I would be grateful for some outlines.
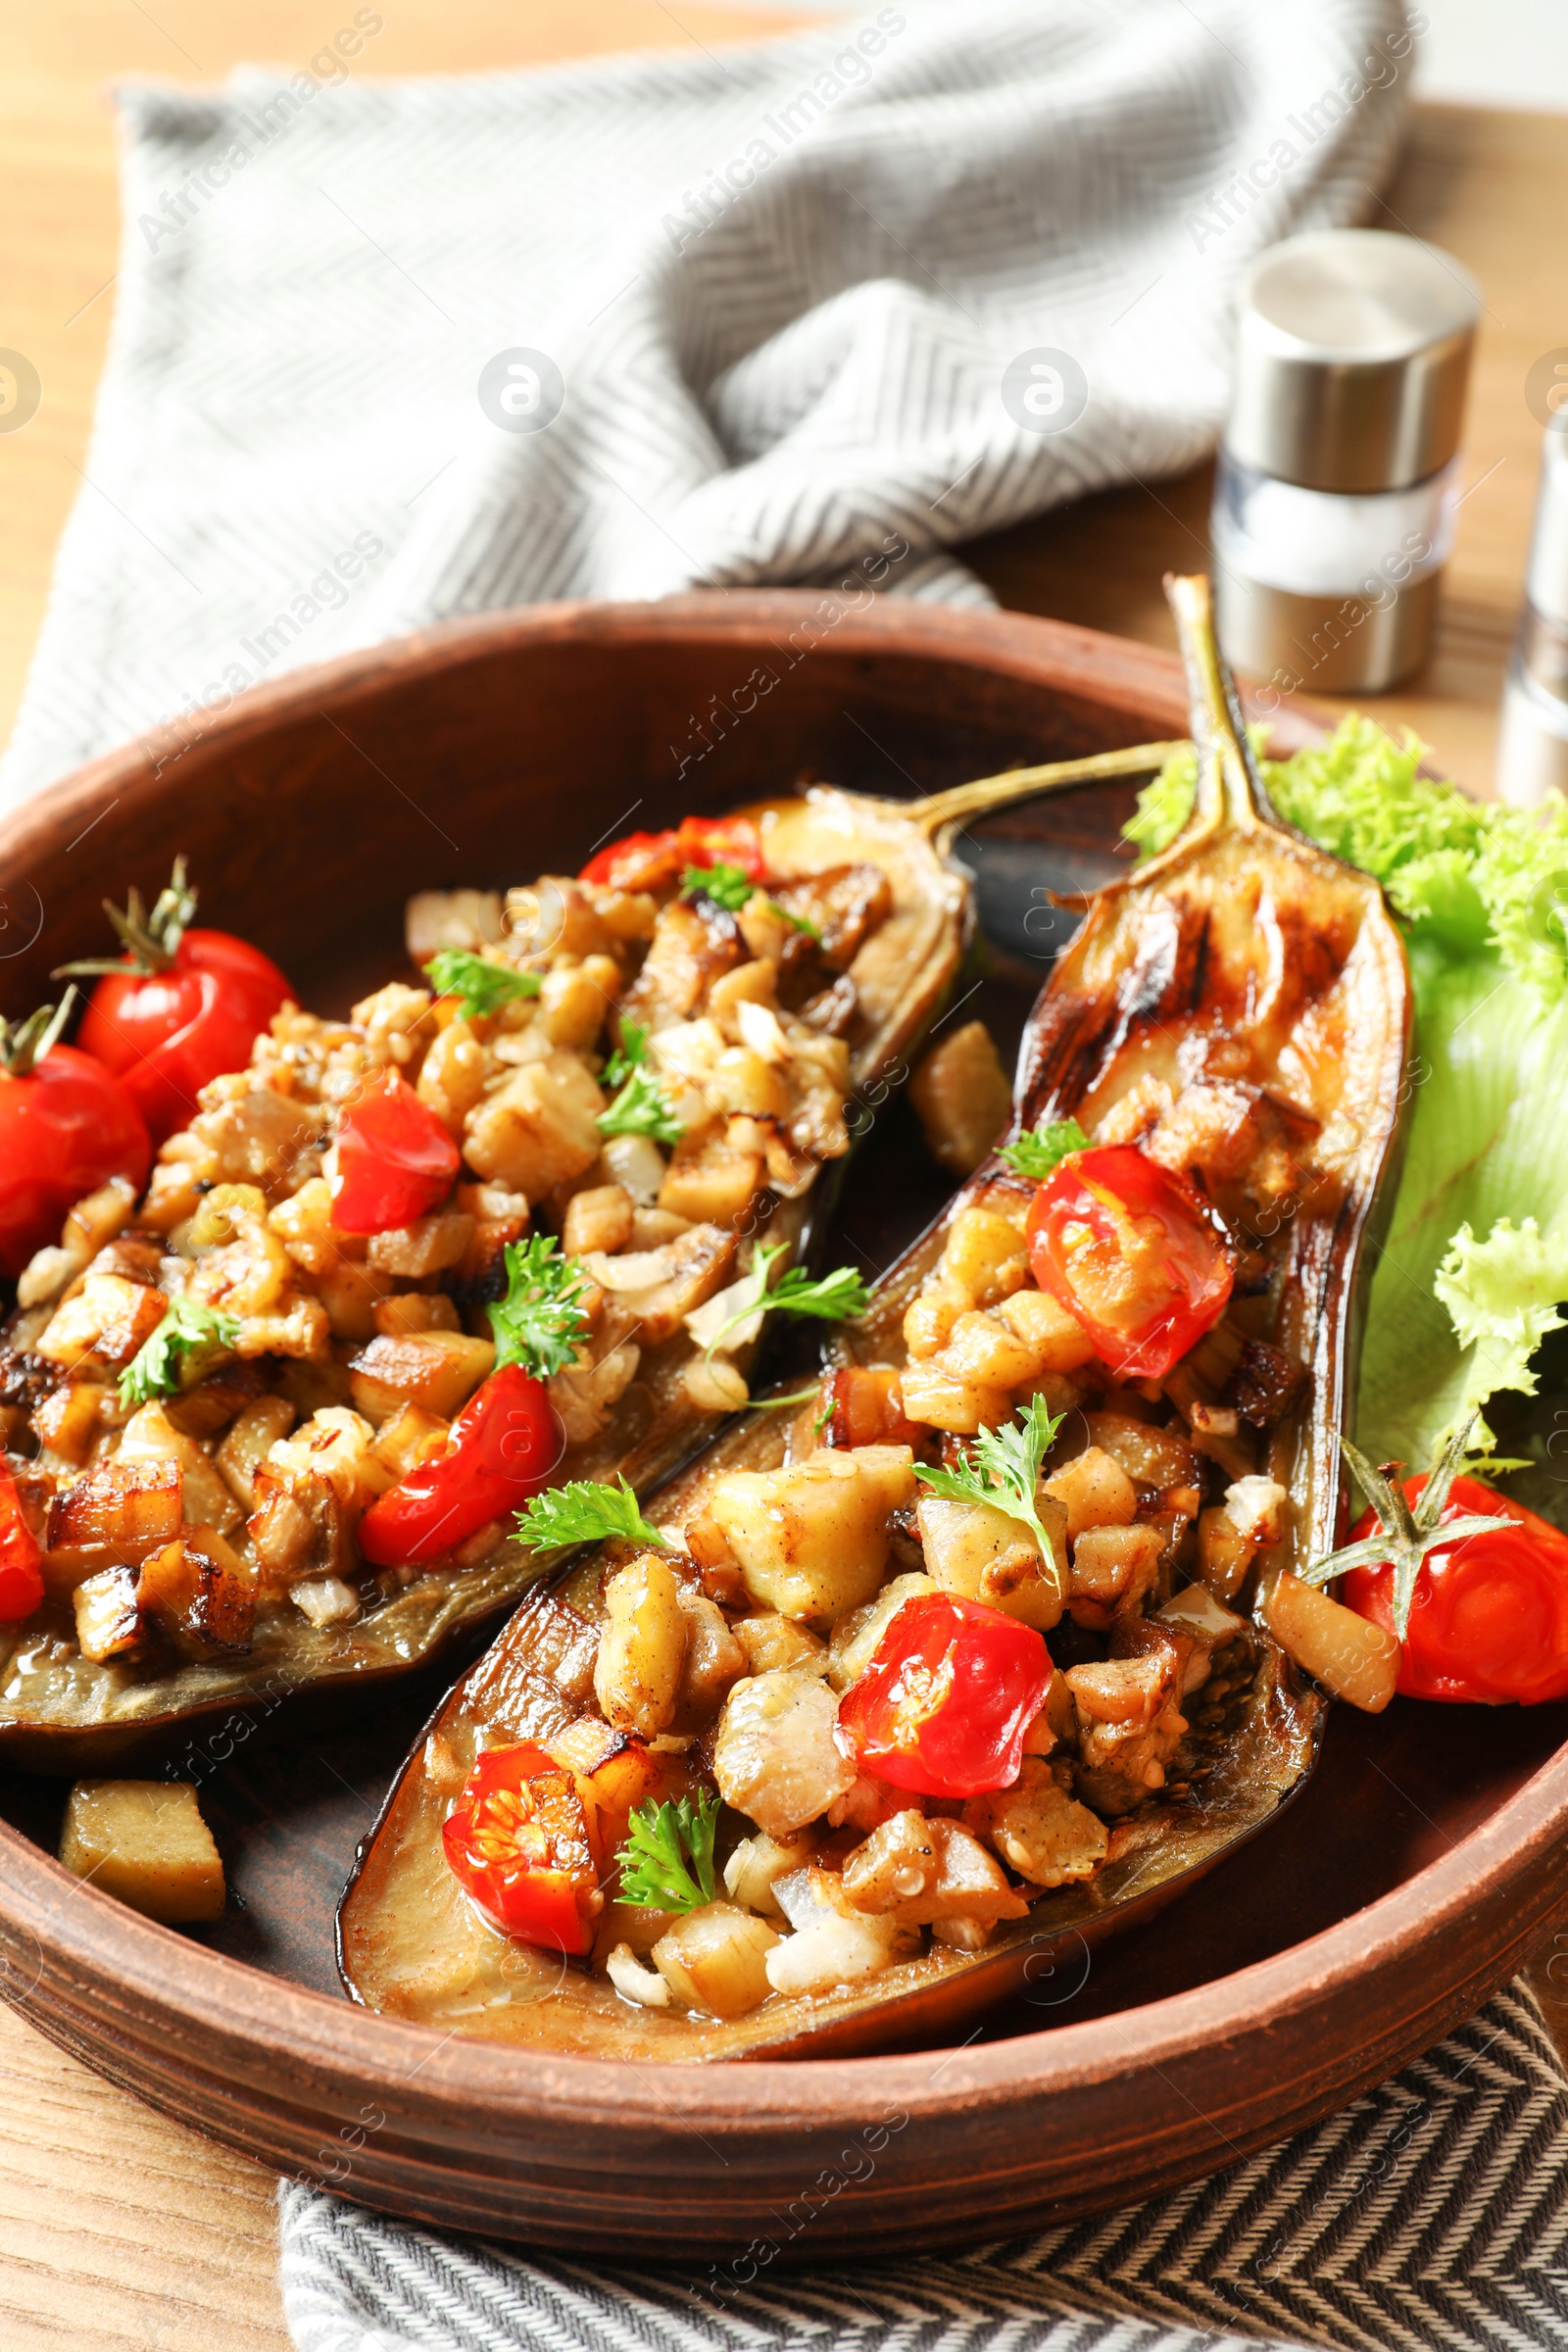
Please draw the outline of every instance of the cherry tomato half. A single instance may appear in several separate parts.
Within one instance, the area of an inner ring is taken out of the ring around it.
[[[363,1555],[377,1567],[423,1566],[444,1556],[488,1523],[507,1516],[545,1485],[563,1450],[563,1441],[543,1383],[516,1364],[503,1366],[485,1381],[451,1426],[445,1450],[428,1457],[372,1504],[360,1523],[358,1538]]]
[[[441,1833],[447,1863],[468,1895],[509,1935],[569,1955],[589,1952],[603,1899],[599,1891],[600,1869],[587,1809],[572,1777],[532,1742],[486,1750],[467,1779]]]
[[[1025,1731],[1044,1703],[1054,1670],[1042,1634],[998,1610],[943,1594],[923,1594],[907,1599],[891,1619],[866,1668],[840,1700],[839,1724],[864,1769],[895,1786],[928,1795],[963,1798],[1010,1787],[1019,1776]]]
[[[65,1215],[77,1200],[117,1176],[129,1179],[139,1195],[148,1177],[152,1147],[140,1112],[125,1086],[97,1060],[74,1047],[55,1044],[29,1067],[13,1071],[0,1067],[0,1273],[16,1279],[38,1249],[59,1242]]]
[[[736,864],[758,883],[765,877],[760,838],[754,824],[748,819],[705,819],[688,816],[677,829],[635,833],[619,839],[596,855],[581,871],[580,879],[628,891],[654,891],[676,884],[687,866],[709,867],[719,862]]]
[[[1102,1361],[1124,1378],[1161,1378],[1222,1314],[1234,1284],[1232,1256],[1208,1207],[1191,1185],[1127,1145],[1081,1151],[1064,1158],[1039,1188],[1028,1220],[1029,1256],[1036,1281],[1078,1319]]]
[[[15,1623],[29,1616],[44,1598],[40,1546],[25,1520],[12,1471],[0,1460],[0,1623]]]
[[[387,1069],[339,1118],[336,1139],[337,1171],[331,1187],[333,1226],[343,1233],[369,1235],[406,1226],[434,1209],[448,1194],[462,1164],[459,1149],[441,1120],[395,1070]]]
[[[1503,1515],[1513,1526],[1461,1540],[1448,1550],[1434,1543],[1418,1572],[1396,1690],[1409,1696],[1455,1702],[1537,1704],[1568,1694],[1568,1537],[1532,1511],[1472,1478],[1455,1478],[1439,1525],[1471,1514]],[[1340,1593],[1347,1605],[1371,1622],[1393,1631],[1393,1568],[1353,1568],[1344,1579]],[[1377,1516],[1368,1510],[1352,1530],[1350,1541],[1362,1541],[1378,1532]],[[1427,1484],[1424,1474],[1402,1482],[1412,1505]]]
[[[195,929],[184,931],[165,967],[146,971],[127,954],[124,972],[103,976],[93,991],[79,1033],[78,1044],[122,1078],[139,1106],[155,1145],[188,1124],[199,1108],[199,1090],[220,1074],[245,1068],[255,1041],[293,993],[284,975],[261,951],[225,931]]]

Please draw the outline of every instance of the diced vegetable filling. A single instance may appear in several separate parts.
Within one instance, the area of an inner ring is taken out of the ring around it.
[[[409,904],[408,948],[424,984],[392,980],[336,1021],[284,1002],[238,1067],[201,1086],[197,1112],[162,1143],[144,1195],[121,1178],[74,1205],[61,1238],[26,1264],[0,1347],[0,1654],[79,1656],[131,1678],[249,1652],[269,1625],[329,1635],[431,1571],[483,1567],[513,1543],[515,1511],[639,1407],[634,1389],[668,1354],[677,1407],[695,1420],[746,1402],[745,1361],[789,1250],[767,1240],[769,1216],[845,1150],[851,1047],[865,1025],[853,967],[891,912],[891,884],[876,864],[769,878],[756,827],[693,823],[655,845],[615,845],[615,876],[545,877],[527,890],[425,892]],[[637,1726],[671,1694],[627,1684],[616,1705]],[[687,1645],[701,1626],[676,1610]]]
[[[1238,1296],[1239,1246],[1181,1163],[1100,1144],[1071,1122],[1008,1148],[1009,1170],[965,1199],[950,1218],[942,1253],[905,1312],[903,1364],[839,1362],[794,1420],[786,1462],[774,1470],[721,1469],[700,1481],[681,1526],[599,1505],[603,1551],[573,1574],[561,1598],[598,1630],[591,1707],[539,1763],[541,1790],[569,1744],[609,1733],[651,1778],[624,1840],[600,1846],[599,1909],[591,1944],[556,1942],[631,2004],[727,2019],[798,1994],[825,1995],[927,1955],[979,1953],[1044,1890],[1087,1884],[1142,1835],[1135,1815],[1185,1802],[1257,1672],[1259,1637],[1229,1605],[1252,1571],[1284,1563],[1290,1501],[1268,1463],[1302,1395],[1303,1375],[1270,1344],[1267,1282]],[[499,1731],[455,1805],[460,1819],[488,1774],[526,1771],[529,1755]],[[524,1935],[475,1871],[453,1865],[490,1925]]]

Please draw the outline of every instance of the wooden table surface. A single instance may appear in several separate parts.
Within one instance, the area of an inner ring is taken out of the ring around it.
[[[26,430],[0,437],[0,735],[9,731],[41,614],[56,542],[74,499],[112,314],[117,229],[114,148],[103,84],[124,74],[208,83],[242,60],[304,63],[335,26],[308,0],[46,0],[0,15],[0,345],[25,352],[41,373],[44,401]],[[0,2352],[154,2347],[160,2352],[263,2352],[287,2344],[274,2278],[275,2231],[271,2176],[141,2108],[46,2044],[13,2013],[0,2007]],[[1464,460],[1465,493],[1435,656],[1414,684],[1375,707],[1385,722],[1413,725],[1449,772],[1481,791],[1491,788],[1496,703],[1516,612],[1537,475],[1540,430],[1524,404],[1525,373],[1540,354],[1568,344],[1568,295],[1558,234],[1568,200],[1568,120],[1434,107],[1416,112],[1402,167],[1372,221],[1428,235],[1469,265],[1485,296]],[[1159,576],[1206,560],[1207,467],[1176,480],[1107,494],[992,538],[970,553],[1004,604],[1162,643],[1170,641]],[[376,75],[514,66],[633,45],[668,47],[753,36],[794,20],[683,2],[678,18],[656,0],[395,0],[372,51]],[[1568,2005],[1557,2013],[1544,1954],[1535,1980],[1568,2047]]]

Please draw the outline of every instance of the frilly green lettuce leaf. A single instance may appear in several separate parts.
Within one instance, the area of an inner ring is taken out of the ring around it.
[[[1549,1006],[1494,953],[1460,959],[1428,943],[1411,945],[1416,1001],[1415,1085],[1404,1166],[1388,1233],[1374,1273],[1363,1348],[1357,1417],[1358,1439],[1368,1456],[1425,1466],[1448,1429],[1501,1389],[1519,1388],[1518,1361],[1558,1319],[1544,1313],[1568,1297],[1568,1001]],[[1539,1318],[1535,1341],[1528,1340],[1528,1317]]]
[[[1499,1218],[1484,1241],[1475,1239],[1468,1224],[1461,1225],[1436,1276],[1434,1291],[1448,1312],[1461,1347],[1491,1344],[1495,1349],[1491,1386],[1535,1393],[1536,1381],[1529,1362],[1547,1331],[1565,1326],[1556,1302],[1568,1298],[1568,1241],[1553,1248],[1541,1235],[1535,1219],[1527,1216],[1517,1230],[1509,1217]]]
[[[1462,956],[1478,954],[1487,948],[1492,928],[1491,918],[1474,880],[1475,858],[1471,851],[1450,847],[1430,850],[1395,868],[1386,884],[1392,904],[1412,929]]]
[[[1568,1237],[1553,1246],[1541,1235],[1535,1219],[1527,1216],[1516,1230],[1511,1218],[1501,1217],[1484,1240],[1477,1240],[1467,1223],[1461,1225],[1435,1278],[1434,1293],[1448,1312],[1458,1345],[1467,1351],[1465,1407],[1478,1408],[1500,1389],[1535,1395],[1539,1386],[1531,1361],[1547,1332],[1565,1327],[1556,1302],[1568,1298]]]
[[[1555,1002],[1568,986],[1568,932],[1564,918],[1568,904],[1568,805],[1559,794],[1539,810],[1491,808],[1472,870],[1472,880],[1490,918],[1492,937],[1508,967],[1535,986],[1544,1000]]]

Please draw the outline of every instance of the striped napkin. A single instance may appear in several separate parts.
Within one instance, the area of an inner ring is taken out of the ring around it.
[[[380,11],[344,5],[340,30],[293,74],[243,73],[221,96],[136,86],[122,92],[124,220],[116,321],[94,433],[21,718],[0,775],[0,805],[149,726],[172,758],[247,685],[444,616],[539,599],[844,580],[856,591],[990,601],[953,548],[1091,489],[1187,468],[1212,444],[1227,397],[1230,289],[1252,254],[1288,232],[1358,219],[1394,158],[1412,64],[1400,0],[908,0],[790,40],[614,59],[497,77],[376,82]]]
[[[1320,2126],[1188,2189],[1043,2235],[958,2254],[817,2269],[766,2254],[687,2270],[570,2261],[437,2237],[291,2182],[281,2186],[282,2281],[286,2316],[300,2352],[513,2352],[527,2345],[575,2352],[750,2352],[807,2343],[858,2352],[1255,2352],[1255,2346],[1333,2346],[1348,2352],[1519,2352],[1568,2343],[1568,2080],[1535,2004],[1517,1986],[1397,2077]]]

